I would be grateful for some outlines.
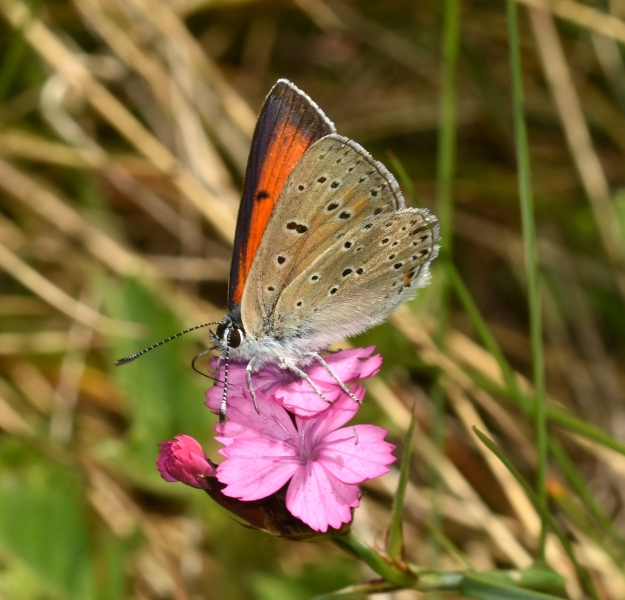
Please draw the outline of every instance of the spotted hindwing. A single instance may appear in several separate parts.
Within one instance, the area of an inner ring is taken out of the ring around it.
[[[429,279],[429,265],[438,252],[437,242],[439,231],[436,219],[426,210],[406,208],[394,212],[368,217],[349,229],[340,238],[328,243],[321,253],[285,288],[276,305],[272,318],[273,332],[286,332],[309,339],[311,350],[324,348],[335,341],[355,335],[381,322],[403,302],[414,295],[415,290],[426,285]]]
[[[271,215],[250,271],[242,299],[242,317],[245,330],[253,336],[263,336],[271,326],[274,308],[286,288],[324,252],[347,231],[367,221],[401,209],[404,205],[403,197],[394,178],[381,163],[377,162],[357,143],[336,134],[331,134],[319,140],[304,154],[291,173]]]

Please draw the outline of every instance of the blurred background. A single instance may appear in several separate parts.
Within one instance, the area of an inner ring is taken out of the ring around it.
[[[304,599],[373,577],[372,573],[330,544],[288,543],[245,528],[200,491],[163,482],[154,467],[158,442],[182,433],[195,436],[217,460],[212,434],[215,418],[202,404],[210,381],[190,369],[190,361],[209,341],[207,330],[191,334],[119,369],[113,361],[188,327],[223,317],[235,219],[251,136],[260,104],[277,78],[288,77],[311,96],[344,134],[359,142],[398,177],[409,204],[437,210],[444,3],[432,0],[213,0],[0,0],[0,598],[9,600],[120,599]],[[408,559],[444,569],[527,568],[537,556],[539,517],[521,486],[473,435],[473,425],[493,439],[530,483],[535,479],[536,447],[530,408],[518,398],[532,396],[526,281],[517,183],[505,3],[494,0],[461,2],[459,59],[456,67],[457,149],[453,225],[445,240],[466,290],[453,285],[442,258],[435,264],[432,284],[387,323],[351,342],[358,345],[376,344],[386,362],[372,383],[358,419],[387,427],[399,457],[413,405],[418,416],[404,526]],[[520,31],[542,294],[552,459],[548,473],[550,506],[603,599],[625,599],[625,376],[625,122],[625,0],[560,1],[519,0]],[[397,477],[397,470],[366,486],[353,531],[370,543],[381,545]],[[562,545],[550,537],[546,550],[549,563],[566,578],[570,597],[584,597]],[[405,591],[394,598],[421,597]]]

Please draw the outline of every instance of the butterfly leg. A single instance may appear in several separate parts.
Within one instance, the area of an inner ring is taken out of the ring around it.
[[[214,379],[216,383],[220,381],[219,377],[221,366],[222,357],[218,355],[216,362],[215,368],[214,370],[215,374],[215,378]]]
[[[298,368],[293,364],[289,362],[282,360],[279,366],[283,368],[290,370],[297,375],[302,379],[304,379],[319,396],[323,400],[328,404],[332,404],[321,391],[318,387],[306,373]]]
[[[214,346],[201,352],[194,357],[191,364],[193,370],[202,375],[206,377],[207,375],[198,370],[195,365],[198,359],[208,354],[214,350]],[[219,369],[217,369],[217,374],[218,376]]]
[[[254,371],[254,356],[248,363],[246,367],[246,377],[248,389],[252,397],[254,405],[255,410],[257,414],[261,414],[258,406],[256,394],[253,388],[252,379],[252,373],[256,371]]]
[[[356,397],[349,389],[346,385],[338,376],[326,361],[322,357],[321,355],[316,352],[312,352],[304,355],[312,357],[319,362],[336,381],[344,392],[353,400],[358,404],[362,404],[361,400]]]

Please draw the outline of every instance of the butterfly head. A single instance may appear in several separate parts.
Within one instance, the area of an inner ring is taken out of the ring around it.
[[[230,313],[224,319],[218,326],[216,332],[212,335],[215,343],[223,352],[227,349],[238,349],[245,341],[245,333],[239,315]]]

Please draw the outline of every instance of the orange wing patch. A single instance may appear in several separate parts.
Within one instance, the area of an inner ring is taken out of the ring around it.
[[[320,138],[334,131],[334,126],[307,95],[286,80],[280,80],[271,90],[261,110],[253,137],[237,224],[234,253],[229,282],[229,304],[230,310],[240,304],[248,274],[270,217],[288,177],[297,163],[309,147]]]
[[[269,147],[260,176],[254,204],[249,218],[250,222],[247,244],[240,249],[239,262],[239,278],[232,299],[236,304],[240,303],[245,282],[253,260],[274,207],[278,199],[286,180],[301,157],[311,144],[309,139],[294,126],[288,125],[283,133]],[[285,145],[289,150],[285,156]]]

